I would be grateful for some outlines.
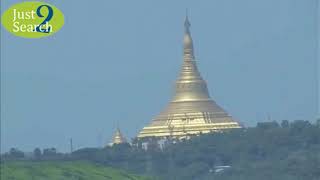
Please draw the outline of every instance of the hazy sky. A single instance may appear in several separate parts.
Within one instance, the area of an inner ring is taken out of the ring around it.
[[[313,120],[317,114],[316,65],[316,35],[317,31],[316,0],[250,0],[160,1],[141,0],[133,1],[83,0],[79,1],[46,1],[58,7],[65,14],[65,25],[58,33],[51,37],[39,39],[25,39],[12,36],[1,27],[1,151],[14,147],[30,152],[36,147],[55,147],[62,152],[69,149],[69,138],[73,138],[75,148],[99,146],[109,142],[118,121],[123,133],[128,137],[134,137],[140,129],[151,121],[169,101],[182,60],[182,43],[185,9],[189,7],[189,14],[196,57],[200,71],[208,83],[208,88],[213,99],[237,119],[247,125],[254,125],[259,121],[266,121],[269,114],[272,120],[295,120],[300,119]],[[22,2],[17,0],[1,0],[2,11],[16,2]]]

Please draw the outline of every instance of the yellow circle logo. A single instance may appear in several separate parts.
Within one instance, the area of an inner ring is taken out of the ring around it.
[[[39,38],[48,36],[52,35],[60,30],[64,24],[64,18],[63,14],[59,9],[54,6],[47,3],[41,2],[34,1],[30,2],[24,2],[16,4],[12,6],[4,12],[1,18],[2,25],[4,26],[6,30],[16,36],[27,38]]]

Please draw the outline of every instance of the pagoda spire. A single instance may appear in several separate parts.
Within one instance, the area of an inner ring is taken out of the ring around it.
[[[210,98],[207,88],[206,83],[201,76],[200,72],[198,70],[194,54],[193,42],[190,29],[191,25],[189,18],[187,13],[184,24],[185,32],[184,30],[183,47],[183,61],[181,69],[180,74],[176,82],[176,89],[173,101],[178,101],[193,100],[197,99],[198,100],[209,100]]]
[[[181,69],[175,85],[175,89],[173,97],[169,103],[161,113],[155,117],[149,125],[145,127],[139,132],[138,137],[142,139],[151,137],[168,138],[185,138],[194,135],[198,135],[203,133],[218,132],[226,129],[241,128],[238,122],[234,121],[232,117],[211,99],[208,90],[206,82],[201,76],[196,64],[194,52],[193,42],[190,29],[191,25],[188,14],[187,12],[184,23],[183,50],[183,60]]]
[[[187,11],[185,20],[184,25],[185,30],[184,35],[184,55],[185,59],[191,60],[194,59],[193,48],[193,41],[191,36],[190,29],[191,25],[188,17],[188,13]]]
[[[184,26],[185,24],[185,31],[188,32],[189,32],[189,29],[191,25],[188,18],[188,9],[186,9],[186,16]]]
[[[198,70],[195,60],[194,52],[193,41],[190,30],[191,24],[189,20],[188,14],[186,14],[186,16],[184,24],[185,32],[184,30],[183,47],[183,62],[181,71],[178,81],[188,80],[193,79],[202,80],[202,78]]]
[[[126,139],[122,134],[119,128],[120,127],[117,127],[112,139],[111,143],[108,144],[111,146],[115,144],[119,144],[126,143],[127,141]]]

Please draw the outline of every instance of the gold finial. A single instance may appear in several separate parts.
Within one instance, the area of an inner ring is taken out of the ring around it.
[[[183,43],[184,49],[184,59],[185,61],[189,61],[194,60],[193,45],[193,43],[190,31],[190,27],[191,25],[189,21],[188,14],[188,9],[186,9],[186,16],[184,24],[185,30]]]
[[[189,32],[189,30],[191,25],[189,21],[188,14],[188,9],[186,9],[186,16],[184,26],[185,24],[185,30],[188,34]]]

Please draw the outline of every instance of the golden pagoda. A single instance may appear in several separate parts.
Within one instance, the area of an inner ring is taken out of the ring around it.
[[[184,23],[185,29],[183,44],[184,47],[183,52],[183,61],[180,74],[176,82],[175,93],[171,101],[161,113],[153,119],[151,123],[140,131],[137,137],[140,138],[152,137],[165,138],[184,138],[203,133],[218,132],[226,129],[241,128],[240,124],[233,119],[230,115],[212,100],[209,94],[205,80],[201,76],[196,64],[194,53],[192,38],[190,32],[190,23],[187,15]]]
[[[114,135],[113,136],[111,143],[108,144],[111,146],[115,144],[120,144],[125,143],[127,142],[125,138],[122,134],[119,128],[117,128]]]

